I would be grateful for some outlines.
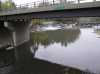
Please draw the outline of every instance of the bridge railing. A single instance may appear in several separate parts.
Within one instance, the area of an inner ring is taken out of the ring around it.
[[[73,0],[68,0],[70,1],[64,0],[64,2],[60,2],[59,0],[50,0],[52,1],[46,0],[48,1],[39,1],[28,3],[17,5],[13,7],[8,8],[10,9],[6,9],[2,8],[0,11],[0,12],[4,11],[8,11],[9,12],[10,11],[22,9],[35,8],[43,7],[55,5],[59,5],[65,3],[63,4],[68,4],[75,3],[75,1]]]
[[[28,3],[19,5],[16,5],[16,8],[37,8],[35,7],[39,8],[37,7],[42,7],[54,5],[63,4],[77,4],[87,2],[95,2],[100,0],[89,0],[91,1],[85,0],[60,0],[62,1],[58,0],[50,0],[52,1],[46,0],[48,1],[40,1]]]
[[[17,5],[14,7],[12,7],[8,9],[2,9],[0,12],[7,11],[7,12],[17,10],[23,9],[36,8],[44,7],[48,6],[57,5],[70,4],[78,4],[82,3],[83,0],[79,1],[81,0],[62,0],[64,1],[60,0],[62,1],[58,0],[52,0],[48,1],[50,0],[44,1],[45,0],[41,1],[34,2],[23,4]],[[94,2],[98,0],[93,0],[90,2]]]
[[[64,3],[63,1],[61,2],[58,0],[53,0],[51,1],[47,1],[43,2],[45,1],[40,1],[28,3],[19,5],[16,5],[17,8],[35,8],[42,7],[55,5],[61,4],[65,3],[63,4],[72,4],[77,2],[74,0],[68,0],[70,1],[64,0]]]

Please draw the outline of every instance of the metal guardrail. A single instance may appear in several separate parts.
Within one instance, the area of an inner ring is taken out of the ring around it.
[[[44,0],[42,1],[33,2],[24,4],[17,5],[14,7],[12,7],[8,9],[3,9],[0,11],[9,11],[13,10],[22,9],[35,8],[43,7],[55,5],[68,4],[78,4],[82,2],[79,0],[62,0],[64,1],[57,0],[47,1],[49,0],[45,1]],[[91,1],[93,2],[97,1],[95,0]]]
[[[9,9],[4,9],[0,10],[0,16],[7,15],[19,14],[28,13],[36,12],[47,11],[57,10],[72,9],[86,8],[91,7],[100,7],[100,1],[94,1],[94,0],[90,2],[82,2],[78,0],[67,0],[69,1],[65,0],[63,1],[65,2],[61,2],[58,0],[54,0],[48,1],[50,0],[46,1],[48,0],[43,1],[45,2],[41,1],[33,2],[24,4],[16,5],[16,6]]]
[[[67,3],[71,2],[70,3],[74,2],[74,0],[69,0],[71,1],[64,0],[64,2],[60,2],[59,0],[53,0],[51,1],[40,1],[28,3],[19,5],[16,5],[16,7],[21,8],[26,8],[24,7],[29,8],[33,8],[40,7],[49,6],[57,4]]]

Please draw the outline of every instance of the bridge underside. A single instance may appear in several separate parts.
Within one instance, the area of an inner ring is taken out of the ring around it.
[[[37,18],[45,19],[46,18],[59,18],[74,17],[100,17],[100,8],[86,8],[84,9],[80,9],[66,10],[54,11],[50,11],[46,12],[48,11],[42,12],[36,12],[24,14],[18,14],[10,15],[0,16],[0,23],[1,27],[4,21],[5,23],[4,22],[5,26],[7,26],[6,28],[10,29],[12,32],[11,32],[13,37],[12,38],[13,38],[15,46],[19,45],[23,43],[24,43],[24,42],[29,40],[29,29],[30,25],[29,23],[32,19]],[[9,36],[10,38],[12,37],[11,36]],[[5,42],[8,43],[8,41]]]
[[[0,21],[1,22],[0,25],[0,39],[1,43],[0,41],[0,47],[9,45],[14,46],[12,45],[16,46],[20,45],[25,42],[29,41],[29,35],[30,29],[29,31],[30,26],[29,28],[30,24],[29,23],[31,22],[20,22],[22,21],[16,22],[11,22],[3,21],[5,22],[1,21],[3,22]]]
[[[12,21],[10,20],[17,21],[25,21],[30,20],[36,18],[42,18],[40,19],[47,18],[60,18],[73,17],[100,17],[100,7],[96,8],[89,8],[75,9],[69,10],[71,9],[67,10],[60,10],[52,11],[38,12],[29,13],[19,14],[10,15],[0,16],[0,20],[5,20],[10,21],[8,20]]]

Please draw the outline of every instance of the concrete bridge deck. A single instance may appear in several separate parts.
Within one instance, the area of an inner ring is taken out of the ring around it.
[[[7,33],[8,33],[12,32],[11,33],[10,35],[9,33],[9,39],[12,39],[13,41],[13,45],[16,46],[17,46],[29,40],[30,37],[29,37],[31,22],[32,19],[37,18],[58,18],[73,17],[100,17],[100,1],[96,1],[96,2],[78,3],[71,4],[65,3],[61,3],[50,5],[38,7],[38,6],[33,8],[27,7],[29,8],[20,8],[12,9],[4,11],[0,11],[0,23],[1,27],[7,28],[10,32],[7,31]],[[6,44],[11,41],[4,41],[6,42]],[[6,40],[8,37],[7,37],[5,38],[3,39]]]
[[[9,15],[22,14],[29,13],[40,12],[49,11],[47,12],[51,11],[64,10],[71,10],[75,9],[73,10],[78,9],[91,8],[95,8],[100,7],[100,1],[96,1],[94,2],[80,3],[73,3],[75,4],[71,3],[73,4],[63,3],[61,5],[61,3],[50,5],[37,7],[29,8],[17,8],[4,11],[0,11],[0,16],[5,16]]]

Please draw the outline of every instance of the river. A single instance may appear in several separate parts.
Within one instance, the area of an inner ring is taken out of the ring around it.
[[[1,58],[2,56],[4,57],[0,59],[0,66],[1,64],[0,74],[36,74],[80,74],[80,73],[77,69],[85,71],[87,71],[87,70],[94,73],[99,73],[100,71],[100,34],[100,30],[96,31],[92,27],[90,28],[69,28],[59,28],[59,26],[51,28],[50,26],[48,29],[48,26],[45,30],[32,31],[31,34],[30,41],[12,50],[7,51],[3,51],[2,49],[0,56]],[[9,73],[4,73],[3,70],[9,71],[7,72]],[[69,72],[67,73],[68,72],[64,72],[68,70],[69,69]],[[73,69],[73,68],[77,70],[76,71],[74,70]],[[75,72],[77,73],[72,73]],[[42,28],[44,29],[44,27]],[[10,56],[9,54],[10,52]],[[69,68],[67,68],[68,66]],[[71,69],[73,70],[70,70]]]

